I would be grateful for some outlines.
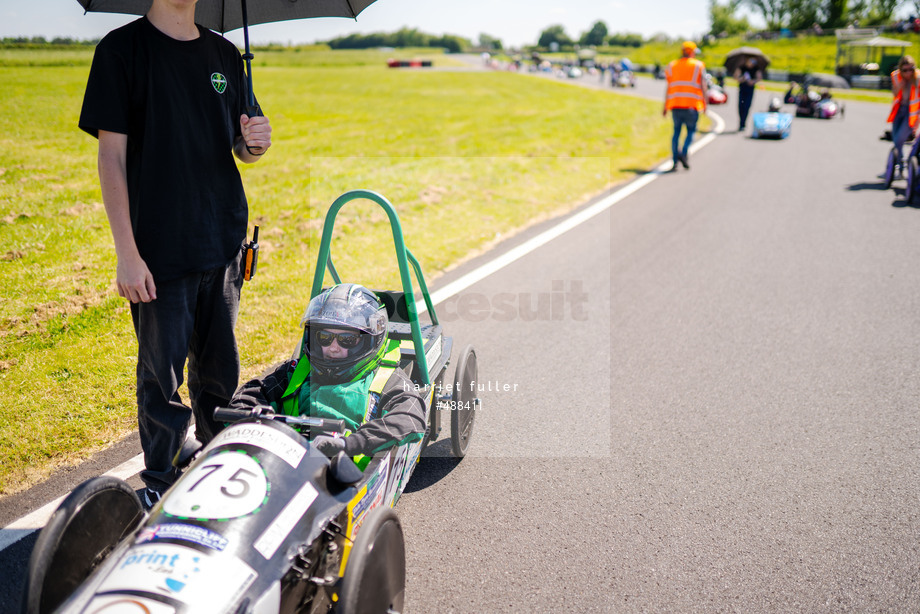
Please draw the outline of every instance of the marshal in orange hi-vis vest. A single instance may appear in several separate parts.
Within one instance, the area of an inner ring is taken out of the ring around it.
[[[909,89],[909,125],[911,129],[916,128],[920,114],[920,83],[915,83]],[[893,103],[891,111],[887,121],[889,123],[893,122],[896,116],[902,101],[902,97],[905,89],[901,89],[895,97]],[[898,69],[891,73],[892,84],[896,84],[900,82],[902,78]]]
[[[684,57],[670,62],[665,73],[668,82],[666,104],[666,109],[695,109],[702,112],[705,108],[702,81],[705,70],[703,62],[692,58]]]

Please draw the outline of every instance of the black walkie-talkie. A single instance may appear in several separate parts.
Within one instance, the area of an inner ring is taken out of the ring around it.
[[[243,257],[244,269],[244,280],[249,281],[256,273],[259,247],[258,243],[259,225],[254,226],[253,240],[245,245]]]

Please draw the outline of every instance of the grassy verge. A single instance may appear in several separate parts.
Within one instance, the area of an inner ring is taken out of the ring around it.
[[[297,321],[308,299],[317,233],[330,202],[347,189],[368,188],[384,194],[399,210],[409,246],[421,262],[429,282],[450,266],[533,221],[562,212],[604,188],[660,161],[668,155],[670,124],[660,116],[660,103],[505,73],[473,73],[385,69],[384,62],[391,54],[337,56],[266,52],[257,63],[256,89],[274,128],[274,147],[261,163],[242,169],[254,221],[262,226],[259,276],[245,287],[238,331],[245,378],[290,353],[297,339]],[[94,140],[76,128],[91,53],[70,58],[16,55],[16,61],[0,62],[4,114],[0,118],[0,422],[0,495],[18,491],[63,464],[75,462],[135,429],[133,378],[136,347],[126,303],[113,291],[114,252],[98,188]],[[381,287],[395,286],[396,277],[385,220],[373,207],[355,204],[341,213],[333,253],[341,272],[350,279]]]

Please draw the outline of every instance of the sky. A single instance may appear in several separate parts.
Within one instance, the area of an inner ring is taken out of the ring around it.
[[[562,25],[569,36],[576,39],[598,20],[605,22],[610,32],[635,32],[647,37],[661,32],[676,38],[695,38],[707,31],[709,24],[707,0],[457,0],[378,0],[359,15],[357,21],[343,18],[323,18],[254,26],[249,29],[252,44],[275,42],[285,44],[311,43],[354,33],[391,32],[404,27],[416,28],[427,34],[456,34],[477,42],[481,33],[500,39],[506,47],[535,44],[541,32],[551,25]],[[133,17],[94,13],[86,14],[76,0],[0,0],[0,37],[43,36],[49,40],[57,36],[85,39],[97,38],[114,28],[130,21]],[[227,36],[242,47],[242,34],[236,31]]]

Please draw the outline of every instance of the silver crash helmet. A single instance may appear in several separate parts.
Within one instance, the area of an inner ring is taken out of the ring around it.
[[[339,284],[324,291],[311,300],[301,321],[304,331],[303,353],[307,356],[311,366],[312,377],[324,383],[343,383],[360,379],[378,367],[386,348],[388,319],[386,311],[374,293],[362,286],[355,284]],[[324,359],[322,340],[330,345],[328,329],[350,331],[358,334],[359,339],[353,347],[345,347],[339,339],[339,344],[349,351],[346,358]]]
[[[779,112],[782,107],[782,101],[777,97],[773,97],[770,101],[768,108],[768,112]]]

